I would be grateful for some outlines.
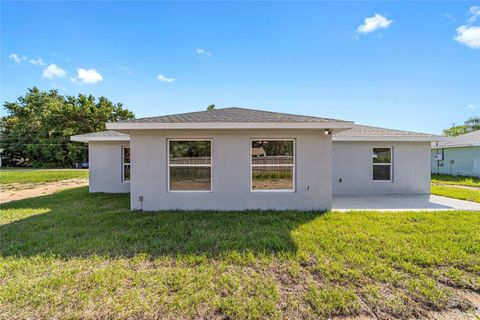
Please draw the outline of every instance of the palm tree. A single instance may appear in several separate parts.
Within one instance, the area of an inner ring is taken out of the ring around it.
[[[466,120],[464,124],[469,128],[467,129],[471,132],[472,131],[480,130],[480,117],[476,116],[478,117],[472,117],[467,120]]]

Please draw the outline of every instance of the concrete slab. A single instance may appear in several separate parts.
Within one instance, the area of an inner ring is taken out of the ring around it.
[[[369,210],[376,211],[427,211],[450,210],[471,210],[480,211],[480,203],[471,202],[433,195],[380,195],[376,196],[333,196],[332,210],[339,211]]]

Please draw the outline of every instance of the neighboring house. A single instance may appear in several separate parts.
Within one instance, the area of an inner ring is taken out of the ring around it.
[[[279,209],[319,210],[331,208],[332,195],[416,194],[428,194],[430,190],[430,143],[440,138],[433,135],[357,125],[347,121],[238,108],[226,108],[213,110],[139,119],[106,124],[109,131],[73,136],[71,140],[89,143],[90,192],[130,192],[132,210],[202,209],[207,210]]]
[[[439,174],[470,176],[480,177],[480,130],[454,137],[447,137],[442,141],[432,143],[432,173]]]

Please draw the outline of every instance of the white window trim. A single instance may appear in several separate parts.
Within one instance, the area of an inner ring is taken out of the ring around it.
[[[382,146],[375,146],[371,148],[372,152],[372,181],[375,183],[389,183],[393,182],[393,163],[394,161],[393,146],[388,147]],[[390,149],[391,162],[389,163],[374,163],[373,160],[373,150],[379,148],[386,149]],[[389,165],[390,167],[390,179],[388,180],[375,180],[373,177],[373,167],[377,165]]]
[[[281,193],[291,193],[295,192],[296,188],[296,142],[294,138],[251,138],[249,141],[249,150],[250,168],[250,192],[257,193],[268,193],[272,192]],[[261,141],[263,140],[272,141],[293,141],[293,163],[291,164],[274,165],[266,164],[253,164],[252,149],[252,141]],[[271,167],[273,166],[280,166],[291,167],[293,168],[292,177],[292,189],[282,189],[260,190],[253,190],[253,167]]]
[[[172,193],[209,193],[213,192],[213,138],[168,138],[167,141],[167,192]],[[210,164],[170,164],[170,141],[210,141]],[[170,167],[210,167],[210,190],[171,190],[170,185]]]
[[[130,171],[130,179],[128,180],[125,179],[125,167],[127,164],[130,169],[131,169],[131,162],[125,163],[124,161],[125,157],[124,152],[125,149],[129,149],[130,151],[130,162],[131,160],[131,150],[129,146],[122,146],[121,157],[123,158],[121,159],[122,165],[122,183],[130,183],[131,179],[131,170]]]

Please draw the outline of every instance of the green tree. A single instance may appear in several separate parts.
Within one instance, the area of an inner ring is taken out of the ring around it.
[[[467,126],[469,131],[471,132],[472,131],[480,130],[480,117],[472,117],[465,121],[465,125]]]
[[[215,104],[209,104],[211,105],[207,106],[207,110],[206,108],[207,111],[211,111],[216,109]]]
[[[31,165],[37,167],[68,167],[79,161],[87,160],[87,147],[83,144],[71,142],[69,137],[72,135],[105,130],[105,122],[130,119],[134,118],[133,113],[123,107],[121,103],[114,104],[104,97],[97,99],[90,95],[66,96],[60,95],[57,90],[41,91],[35,87],[13,102],[4,102],[4,108],[8,114],[0,119],[0,148],[3,156],[22,165]]]
[[[471,117],[465,121],[463,125],[461,125],[455,126],[455,124],[450,128],[443,130],[443,134],[446,136],[458,136],[458,135],[480,130],[480,117]]]
[[[443,130],[443,135],[446,136],[456,136],[470,132],[467,126],[463,125],[461,125],[455,126],[455,125],[450,128],[446,129]]]

